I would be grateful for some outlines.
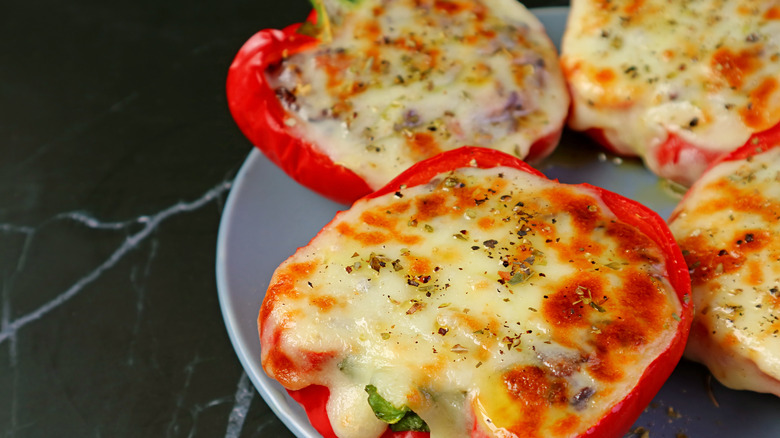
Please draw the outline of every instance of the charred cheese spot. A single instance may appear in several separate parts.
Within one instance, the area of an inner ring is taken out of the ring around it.
[[[579,340],[570,336],[571,329],[591,327],[592,322],[589,317],[596,310],[589,305],[591,299],[601,300],[605,296],[601,280],[595,275],[582,276],[578,275],[564,281],[559,289],[545,300],[543,310],[547,320],[557,329],[562,331],[555,338],[570,339],[570,347],[575,347]]]
[[[648,278],[646,274],[629,269],[627,273],[627,277],[624,281],[624,293],[618,297],[619,302],[623,305],[626,310],[630,309],[635,315],[636,320],[641,323],[645,324],[645,329],[660,332],[667,321],[665,316],[658,305],[660,297],[663,296],[663,292],[652,278]]]
[[[774,78],[766,78],[754,89],[750,93],[750,99],[745,108],[741,110],[742,117],[747,125],[759,131],[771,128],[780,118],[780,109],[774,103],[775,96],[778,89],[778,81]]]
[[[272,285],[268,290],[266,294],[267,299],[277,299],[287,297],[295,297],[299,296],[299,292],[297,288],[297,281],[301,278],[306,278],[314,272],[317,266],[315,262],[304,262],[300,263],[292,263],[287,265],[285,269],[276,273],[276,278]]]
[[[599,85],[603,87],[608,87],[612,81],[614,81],[616,78],[615,72],[609,68],[605,68],[599,70],[595,73],[594,78]]]
[[[713,71],[724,79],[731,88],[738,88],[743,86],[744,80],[749,76],[760,68],[760,61],[757,56],[761,49],[742,50],[736,53],[728,48],[721,48],[716,50],[712,57],[711,63]]]
[[[355,38],[360,39],[365,39],[374,42],[378,41],[382,34],[382,29],[376,21],[367,21],[358,26],[357,25],[358,30],[355,35]],[[374,16],[381,15],[381,9],[376,9],[376,7],[373,11]]]
[[[632,16],[639,12],[645,3],[645,1],[643,0],[632,0],[626,5],[624,10],[627,15]]]
[[[454,1],[434,0],[434,7],[438,10],[444,11],[449,14],[455,14],[466,10],[467,5],[461,2]]]
[[[566,404],[567,400],[566,394],[567,382],[563,379],[552,376],[539,367],[533,366],[523,366],[509,372],[502,377],[507,391],[513,402],[523,405],[527,413],[527,420],[508,428],[519,436],[539,436],[540,425],[548,411],[547,407],[551,405],[559,405]]]
[[[764,14],[764,18],[768,20],[776,20],[780,19],[780,7],[776,6],[771,6]]]
[[[312,305],[317,308],[321,312],[326,312],[339,303],[335,297],[324,295],[320,296],[311,296],[309,299]]]
[[[441,436],[466,437],[473,426],[467,419],[474,418],[494,436],[560,437],[581,434],[626,394],[658,352],[663,350],[677,326],[674,316],[681,306],[668,282],[662,250],[638,231],[621,223],[589,188],[564,186],[511,168],[482,169],[465,168],[433,177],[430,183],[360,202],[341,214],[312,241],[277,270],[259,316],[267,372],[298,388],[305,382],[329,386],[336,394],[346,387],[376,386],[384,398],[396,406],[409,405]],[[332,414],[348,416],[356,407],[348,403],[337,406]],[[307,352],[324,352],[321,361]],[[402,233],[417,240],[398,238]]]
[[[338,230],[344,237],[349,237],[362,243],[367,246],[382,244],[390,240],[390,236],[386,233],[377,231],[367,232],[358,232],[351,225],[342,223],[338,225]]]
[[[429,274],[432,270],[432,267],[430,259],[417,256],[413,256],[415,257],[410,257],[409,270],[411,274],[417,276],[425,274]]]
[[[780,210],[780,201],[766,197],[756,192],[743,190],[738,186],[726,179],[712,182],[713,192],[713,198],[708,200],[699,202],[699,207],[702,213],[713,213],[729,209],[741,213],[748,213],[752,215],[760,215],[767,221],[771,221],[777,218]],[[734,178],[740,178],[738,175]]]
[[[334,94],[338,94],[337,91],[344,81],[344,73],[354,58],[342,52],[341,53],[321,55],[316,59],[317,66],[325,71],[327,75],[327,90]]]
[[[367,211],[361,214],[361,220],[366,224],[374,227],[383,228],[393,232],[399,221],[399,218],[396,216],[392,216],[388,214],[384,214],[377,211]]]
[[[619,242],[619,250],[622,256],[632,262],[638,262],[643,261],[651,263],[659,263],[660,261],[657,257],[651,253],[644,251],[651,243],[649,238],[637,230],[625,224],[617,222],[610,222],[607,226],[607,235],[616,238]]]
[[[636,356],[642,346],[647,343],[646,332],[641,325],[631,321],[620,319],[603,327],[595,338],[595,350],[587,365],[595,379],[607,382],[617,382],[625,376],[625,369],[632,356]]]
[[[494,226],[496,222],[494,218],[490,217],[483,217],[478,220],[478,224],[481,229],[486,230],[490,230]]]
[[[553,430],[556,435],[564,436],[571,433],[579,427],[580,423],[580,418],[574,414],[570,414],[565,417],[557,421],[553,427]]]
[[[553,208],[557,210],[566,211],[572,218],[574,225],[577,229],[582,231],[594,229],[598,221],[604,219],[599,213],[599,206],[594,201],[592,197],[584,196],[573,193],[569,194],[567,194],[552,196],[549,195],[546,197],[554,202]]]
[[[685,258],[690,270],[693,284],[699,286],[711,281],[722,275],[733,274],[741,270],[746,265],[746,254],[757,253],[773,241],[773,237],[764,230],[758,230],[749,234],[751,242],[746,242],[743,234],[723,241],[701,234],[692,235],[680,238],[680,244],[684,251]]]
[[[415,160],[419,161],[423,159],[432,157],[441,151],[433,135],[426,133],[416,133],[407,139],[407,143],[411,149],[411,153]]]
[[[440,193],[436,193],[421,197],[415,201],[417,209],[417,213],[414,217],[414,220],[423,222],[428,221],[432,218],[436,217],[443,216],[449,213],[449,208],[444,194]]]

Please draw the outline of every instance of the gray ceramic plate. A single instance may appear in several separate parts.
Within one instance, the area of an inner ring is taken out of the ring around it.
[[[217,269],[218,292],[223,315],[232,343],[247,373],[266,402],[298,438],[318,438],[299,405],[286,395],[283,388],[264,374],[260,365],[260,348],[256,325],[257,314],[273,270],[298,247],[306,244],[343,206],[326,200],[296,184],[257,151],[253,149],[238,174],[224,210],[218,238]],[[642,427],[654,437],[733,437],[780,438],[780,399],[773,396],[726,389],[715,382],[707,384],[707,370],[684,359],[632,430]],[[578,134],[566,132],[561,145],[551,157],[538,166],[548,176],[569,183],[586,182],[600,186],[641,202],[667,218],[677,201],[657,178],[633,160],[622,160],[603,153]],[[532,10],[544,23],[552,39],[559,43],[565,24],[568,8],[543,8]]]

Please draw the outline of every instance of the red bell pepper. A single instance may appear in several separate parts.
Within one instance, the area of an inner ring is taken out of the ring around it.
[[[747,143],[733,151],[720,156],[709,165],[706,172],[724,162],[744,160],[749,157],[769,150],[780,146],[780,123],[774,127],[768,130],[753,135]],[[673,211],[668,220],[669,223],[675,220],[682,211],[679,207],[683,200],[687,199],[691,192],[690,190],[686,192],[678,206],[678,208]]]
[[[587,184],[581,184],[597,193],[618,219],[639,229],[663,249],[666,256],[666,266],[670,283],[674,288],[682,308],[677,332],[667,348],[647,368],[632,391],[581,436],[596,436],[601,438],[620,437],[630,428],[670,375],[682,356],[692,319],[692,305],[690,299],[691,285],[687,267],[681,252],[666,224],[656,213],[639,203],[603,189]],[[508,166],[539,176],[545,176],[521,160],[498,151],[483,148],[466,147],[446,152],[412,166],[384,187],[367,197],[373,198],[397,191],[401,186],[412,187],[428,183],[435,175],[462,167],[490,168]],[[329,422],[325,408],[329,394],[327,387],[313,385],[297,391],[289,391],[290,395],[304,407],[313,426],[326,438],[336,438]],[[393,432],[388,429],[382,438],[424,438],[430,435],[426,432]],[[481,438],[484,434],[476,425],[471,436]]]
[[[298,182],[337,202],[348,203],[372,191],[365,181],[347,168],[335,163],[315,146],[295,135],[284,123],[285,111],[275,93],[266,81],[264,74],[268,68],[282,61],[284,57],[313,47],[320,43],[317,39],[297,32],[302,23],[289,26],[282,30],[270,29],[259,31],[246,42],[239,51],[229,69],[226,88],[229,110],[244,135],[272,161]],[[313,23],[316,18],[313,12],[308,19]]]
[[[303,23],[298,23],[280,30],[272,29],[261,30],[253,36],[241,47],[229,69],[226,87],[228,105],[234,119],[244,135],[272,161],[296,181],[328,198],[341,203],[349,204],[374,190],[364,180],[350,169],[334,162],[315,144],[303,139],[284,123],[286,111],[265,78],[265,71],[277,65],[286,57],[313,48],[320,43],[318,39],[298,32]],[[535,141],[531,146],[525,159],[531,162],[547,157],[559,142],[563,127]],[[312,25],[317,21],[317,11],[313,9],[305,24]]]
[[[778,124],[768,130],[752,135],[746,144],[732,152],[724,155],[717,162],[741,160],[762,151],[766,151],[775,147],[780,147],[780,124]]]
[[[658,163],[659,168],[671,168],[676,169],[675,174],[664,174],[664,176],[687,186],[691,185],[700,175],[691,173],[691,164],[700,164],[702,170],[711,166],[722,158],[730,156],[732,151],[720,151],[705,149],[686,141],[681,137],[670,132],[666,140],[660,145],[655,148],[654,161]],[[780,142],[780,122],[774,126],[764,131],[752,134],[745,144],[759,146]],[[584,132],[607,150],[620,155],[636,156],[636,154],[626,154],[619,151],[610,143],[601,129],[590,129]],[[691,163],[691,157],[695,157],[699,163]],[[684,159],[688,162],[680,162]]]

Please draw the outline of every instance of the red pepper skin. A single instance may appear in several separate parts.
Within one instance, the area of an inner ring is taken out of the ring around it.
[[[724,161],[734,161],[744,159],[752,155],[780,146],[780,122],[777,125],[765,131],[752,135],[746,144],[732,152],[721,157],[714,165]]]
[[[337,438],[330,423],[326,409],[326,405],[329,397],[329,388],[319,385],[312,385],[296,391],[287,390],[288,394],[295,400],[303,406],[312,425],[324,438]]]
[[[587,184],[580,184],[597,193],[618,219],[639,229],[660,246],[666,256],[666,265],[670,283],[674,288],[682,308],[677,332],[670,344],[647,368],[632,391],[580,437],[618,438],[624,436],[670,375],[682,356],[692,321],[692,303],[690,299],[691,284],[687,266],[677,244],[663,219],[644,205],[604,189]],[[544,177],[542,173],[517,158],[495,150],[473,147],[465,147],[443,153],[414,165],[377,191],[366,197],[373,198],[397,191],[403,186],[410,187],[427,183],[435,175],[462,167],[476,166],[480,168],[513,167],[531,174]],[[294,399],[303,405],[314,427],[326,438],[337,438],[330,426],[325,409],[328,393],[327,387],[313,385],[297,391],[288,391]],[[416,432],[393,432],[389,429],[381,438],[427,438],[430,433]],[[475,426],[471,436],[475,438],[488,435]]]
[[[724,162],[744,160],[751,156],[761,153],[780,146],[780,123],[774,127],[766,131],[753,135],[747,143],[735,150],[720,157],[711,164],[704,173],[709,172],[711,169]],[[675,209],[669,217],[668,222],[670,223],[677,218],[681,210]],[[680,203],[687,199],[691,191],[689,190],[683,197]]]
[[[705,149],[687,142],[673,133],[669,133],[665,142],[656,149],[655,158],[661,168],[669,165],[681,167],[680,160],[682,156],[697,156],[709,168],[721,159],[729,156],[735,151],[717,151]],[[774,126],[764,131],[752,134],[745,145],[766,146],[780,141],[780,122]],[[584,132],[599,144],[611,152],[626,156],[638,156],[634,153],[628,154],[619,152],[610,143],[601,129],[591,128]],[[696,179],[686,181],[677,181],[690,186]],[[679,178],[671,178],[676,180]]]
[[[586,432],[582,437],[620,437],[625,434],[647,406],[671,374],[682,356],[691,326],[693,315],[693,306],[691,298],[691,281],[683,255],[670,231],[663,220],[653,211],[639,203],[603,189],[585,184],[581,186],[591,187],[597,191],[604,202],[620,220],[637,228],[662,247],[667,258],[666,265],[670,283],[674,288],[682,307],[678,329],[668,348],[659,355],[645,370],[638,383],[628,395],[612,408],[610,412]]]
[[[277,64],[285,57],[318,45],[318,39],[296,33],[301,24],[294,24],[282,30],[270,29],[260,31],[251,37],[240,49],[229,69],[226,87],[228,106],[235,121],[245,136],[273,162],[299,183],[339,203],[348,204],[372,191],[365,181],[346,167],[336,164],[315,146],[299,137],[284,123],[286,111],[265,79],[265,73],[268,68]],[[314,21],[314,13],[308,20]]]

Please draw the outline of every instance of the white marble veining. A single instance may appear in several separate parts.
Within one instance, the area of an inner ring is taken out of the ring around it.
[[[26,226],[20,226],[8,224],[0,224],[0,232],[7,234],[19,234],[24,236],[24,243],[11,274],[0,277],[0,281],[2,281],[2,295],[0,298],[2,305],[0,309],[0,333],[6,332],[12,324],[11,317],[11,294],[15,280],[24,267],[27,259],[27,255],[35,232],[34,228]],[[19,407],[17,396],[18,396],[18,384],[19,376],[17,356],[17,346],[16,337],[9,338],[8,348],[10,360],[11,376],[10,413],[9,411],[10,424],[8,426],[9,430],[14,430],[18,427],[17,422]]]
[[[193,405],[188,408],[189,417],[188,421],[189,427],[186,436],[191,437],[196,435],[200,414],[211,408],[233,403],[227,422],[225,438],[238,438],[241,433],[248,410],[255,395],[255,390],[246,373],[242,373],[233,397],[226,396],[213,399],[206,402]],[[193,375],[198,364],[204,361],[197,355],[185,368],[185,381],[182,389],[177,397],[176,408],[168,425],[166,437],[181,436],[181,427],[183,423],[180,417],[184,409],[184,402],[191,384]]]
[[[146,242],[148,250],[145,263],[131,267],[130,283],[135,294],[135,320],[132,329],[134,341],[129,345],[127,364],[132,366],[135,361],[135,345],[144,315],[145,282],[149,275],[160,245],[154,233],[161,224],[172,217],[195,211],[214,202],[221,211],[223,198],[232,186],[232,181],[226,180],[215,185],[196,199],[189,201],[181,201],[155,213],[121,221],[103,221],[83,211],[76,211],[57,214],[35,227],[15,224],[0,224],[0,234],[17,235],[23,239],[23,243],[11,272],[0,277],[0,345],[6,344],[9,352],[12,384],[10,398],[10,436],[14,436],[14,430],[19,430],[17,397],[19,375],[17,351],[17,333],[29,325],[42,320],[46,315],[71,300],[118,263],[128,254]],[[69,221],[93,230],[115,230],[127,232],[126,237],[106,258],[64,290],[54,294],[54,298],[26,313],[13,318],[11,295],[16,278],[24,269],[30,247],[40,229],[52,222]],[[206,402],[185,406],[185,402],[196,368],[203,360],[197,354],[183,369],[183,386],[177,396],[174,409],[167,427],[167,436],[195,436],[200,413],[216,406],[233,405],[226,423],[225,438],[234,438],[240,435],[249,408],[255,395],[255,391],[247,375],[243,372],[238,382],[234,395],[215,398]]]
[[[243,372],[236,388],[234,404],[229,417],[225,435],[225,438],[239,438],[246,416],[255,395],[255,390],[247,374]]]
[[[27,325],[38,320],[48,313],[57,308],[78,294],[87,286],[100,277],[103,273],[117,264],[127,254],[151,236],[161,223],[176,215],[194,211],[217,199],[228,191],[232,185],[232,181],[224,181],[213,187],[196,200],[192,201],[181,201],[150,216],[141,216],[136,219],[118,222],[103,222],[83,212],[72,212],[59,214],[52,220],[68,220],[75,221],[93,229],[124,229],[137,224],[142,225],[140,230],[127,236],[123,242],[101,263],[66,289],[47,302],[32,311],[12,320],[3,320],[0,332],[0,344],[12,338],[16,333]],[[0,224],[0,231],[21,232],[27,234],[26,249],[29,245],[29,240],[33,238],[36,232],[36,228],[6,224]],[[22,251],[17,269],[20,269],[24,262],[26,251]],[[6,300],[4,304],[4,316],[8,313],[9,304]]]
[[[167,429],[166,437],[170,437],[178,435],[180,424],[179,417],[184,405],[184,400],[187,394],[197,364],[201,361],[200,357],[196,355],[184,368],[184,383],[176,399],[175,408],[173,412],[169,423]]]
[[[131,367],[135,362],[134,352],[144,315],[144,301],[146,293],[146,285],[144,281],[149,276],[153,262],[156,258],[157,253],[159,246],[159,240],[155,238],[151,240],[151,247],[147,256],[147,260],[142,269],[137,266],[133,267],[130,274],[131,285],[136,294],[136,306],[135,320],[132,331],[133,335],[130,342],[127,363]]]

